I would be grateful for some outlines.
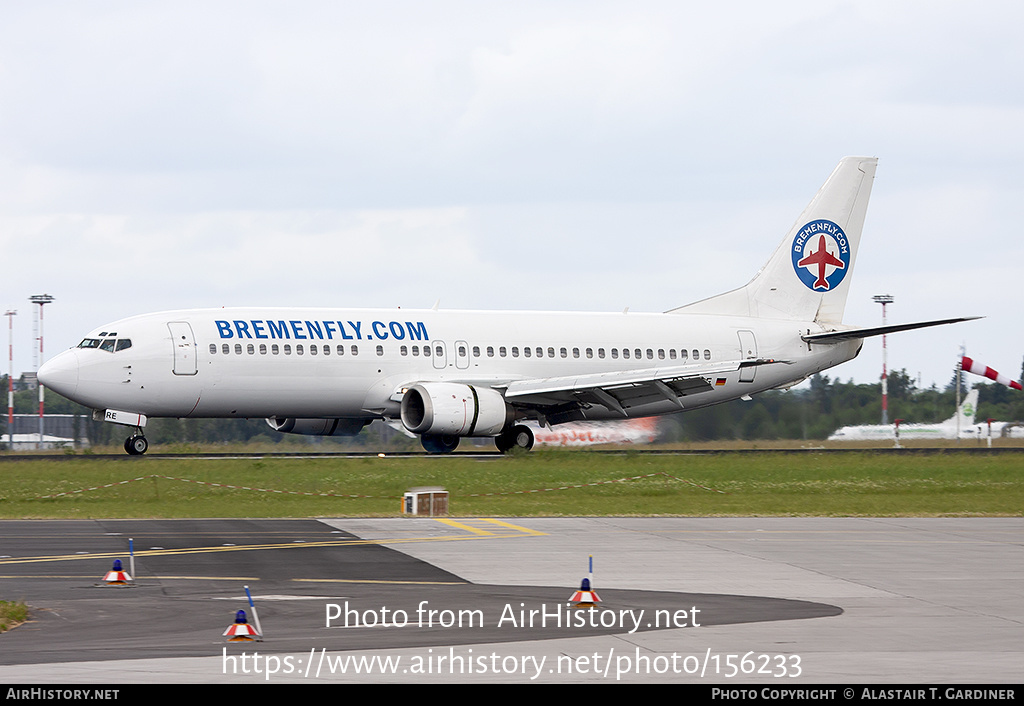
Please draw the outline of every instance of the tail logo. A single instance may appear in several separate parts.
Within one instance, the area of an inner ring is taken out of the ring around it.
[[[847,236],[837,224],[825,219],[819,219],[808,223],[799,230],[793,241],[792,258],[794,269],[799,279],[810,289],[817,291],[830,291],[841,283],[849,270],[851,254]]]

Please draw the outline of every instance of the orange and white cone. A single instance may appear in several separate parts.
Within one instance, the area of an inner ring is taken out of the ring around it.
[[[128,585],[132,580],[129,574],[122,569],[121,561],[118,559],[114,561],[112,569],[105,574],[104,581],[107,585]]]
[[[582,579],[580,589],[573,593],[569,600],[576,607],[590,607],[602,601],[595,591],[591,590],[590,580],[587,578]]]
[[[225,630],[224,635],[228,637],[228,641],[253,641],[260,636],[254,627],[248,624],[245,611],[238,609],[234,623]]]

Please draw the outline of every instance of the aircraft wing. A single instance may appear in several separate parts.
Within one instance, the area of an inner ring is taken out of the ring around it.
[[[712,365],[693,364],[582,375],[513,381],[504,387],[504,397],[510,404],[532,408],[543,414],[553,423],[583,418],[577,412],[595,404],[627,417],[631,406],[667,399],[684,409],[684,396],[714,389],[717,377],[743,368],[781,362],[771,359],[752,359],[729,361]]]
[[[905,324],[901,324],[876,327],[841,330],[829,332],[801,335],[802,340],[808,343],[830,343],[854,339],[858,339],[927,327],[955,323],[977,319],[982,317],[963,317],[957,318]]]

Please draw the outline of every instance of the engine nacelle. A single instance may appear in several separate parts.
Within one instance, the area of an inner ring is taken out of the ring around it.
[[[366,419],[323,419],[313,418],[309,419],[283,418],[276,418],[272,417],[265,419],[269,426],[277,432],[315,436],[356,436],[370,420]]]
[[[401,421],[410,432],[418,434],[468,436],[496,436],[514,419],[514,411],[499,392],[490,388],[482,388],[460,383],[427,383],[412,385],[404,394],[401,404]]]

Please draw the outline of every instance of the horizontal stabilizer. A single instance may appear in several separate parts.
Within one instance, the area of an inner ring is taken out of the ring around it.
[[[845,330],[811,334],[801,336],[802,340],[809,343],[834,343],[848,340],[865,338],[921,328],[955,323],[978,319],[983,317],[963,317],[957,318],[924,322]]]

